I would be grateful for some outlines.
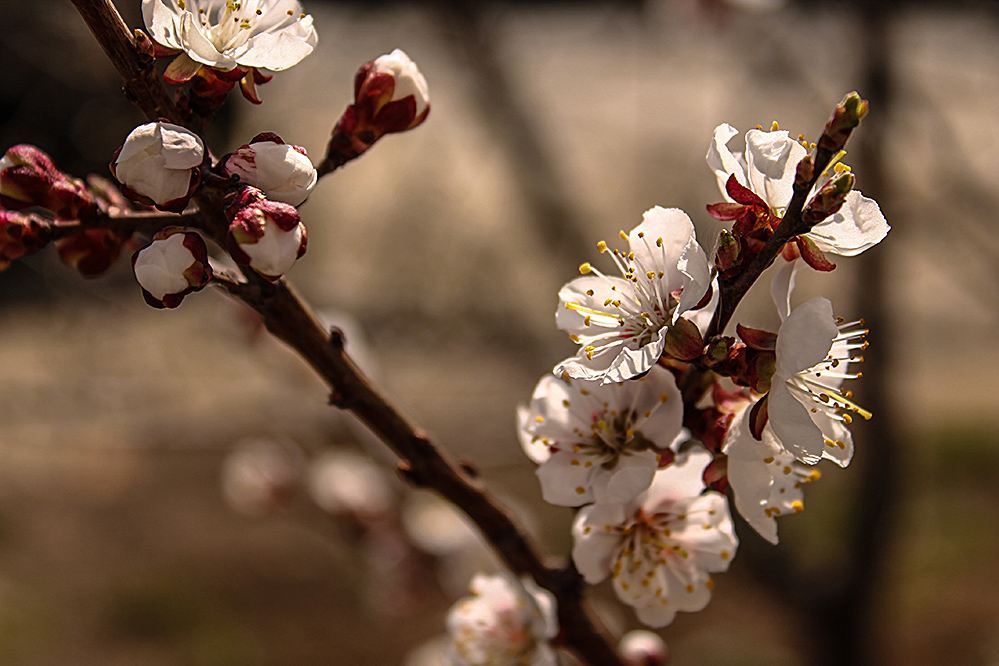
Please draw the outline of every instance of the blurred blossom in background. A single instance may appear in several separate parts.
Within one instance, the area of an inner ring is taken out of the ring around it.
[[[473,459],[488,485],[519,512],[549,552],[568,555],[572,511],[543,504],[534,471],[517,443],[514,414],[543,373],[576,350],[555,328],[557,293],[602,239],[632,225],[653,205],[683,208],[708,246],[720,227],[703,208],[721,199],[704,157],[715,125],[779,126],[814,141],[834,104],[855,88],[873,104],[846,156],[865,195],[877,198],[893,227],[892,239],[859,258],[843,258],[832,275],[799,274],[795,299],[803,303],[823,289],[844,318],[872,317],[866,257],[878,268],[886,303],[865,358],[881,357],[887,411],[856,427],[858,468],[869,464],[877,418],[903,446],[889,471],[899,482],[872,595],[874,641],[865,647],[867,664],[999,664],[999,508],[998,349],[992,344],[999,317],[999,242],[993,232],[999,197],[999,5],[994,2],[740,2],[685,0],[645,2],[355,3],[303,0],[320,36],[314,54],[257,89],[262,106],[231,94],[206,139],[219,155],[236,150],[261,132],[275,132],[319,161],[339,113],[353,101],[353,74],[362,63],[401,47],[417,62],[435,96],[428,121],[410,133],[386,136],[361,158],[319,182],[299,211],[309,228],[309,249],[289,274],[310,301],[336,315],[326,320],[344,330],[348,350],[383,385],[388,397],[458,458]],[[328,407],[325,386],[245,310],[209,288],[167,312],[145,306],[126,260],[97,280],[83,280],[46,250],[0,272],[0,391],[5,409],[0,439],[0,664],[433,664],[447,648],[423,647],[443,634],[445,614],[478,571],[500,570],[460,512],[399,481],[391,457],[350,417]],[[0,150],[25,141],[39,146],[68,174],[107,173],[113,153],[144,118],[122,98],[119,78],[69,3],[1,1]],[[741,535],[740,554],[703,612],[682,614],[663,632],[671,665],[818,665],[810,627],[751,566],[750,535]],[[762,558],[789,558],[816,576],[801,585],[836,584],[859,475],[827,468],[803,515],[783,520],[779,551],[756,543]],[[743,308],[759,319],[745,324],[775,330],[778,321],[764,287]],[[141,26],[139,2],[117,1],[129,26]],[[638,625],[610,603],[611,623],[623,632]],[[593,593],[612,600],[608,584]]]

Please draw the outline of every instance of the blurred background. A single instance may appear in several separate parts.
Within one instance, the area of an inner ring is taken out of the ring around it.
[[[515,440],[514,413],[540,377],[575,348],[553,325],[557,291],[582,261],[596,259],[595,242],[636,225],[652,205],[682,207],[708,247],[719,228],[703,207],[721,199],[704,157],[714,126],[726,121],[742,131],[772,122],[814,141],[836,102],[851,89],[871,100],[871,113],[849,147],[860,190],[879,201],[893,229],[886,242],[826,275],[800,272],[797,303],[823,293],[845,318],[866,317],[872,328],[864,378],[853,390],[876,418],[853,426],[858,454],[848,471],[830,467],[807,495],[805,515],[783,519],[778,549],[742,529],[740,552],[703,613],[681,615],[662,632],[677,666],[999,664],[999,350],[992,345],[999,318],[999,241],[995,232],[999,195],[999,7],[995,2],[781,2],[658,0],[624,2],[385,3],[305,1],[321,37],[316,53],[258,90],[262,107],[232,95],[208,138],[217,156],[268,130],[322,158],[330,129],[351,98],[356,67],[399,46],[418,62],[430,85],[433,111],[420,129],[384,139],[363,157],[323,180],[302,209],[310,247],[290,276],[328,321],[346,329],[349,349],[397,405],[456,457],[473,459],[494,491],[514,506],[551,553],[568,554],[571,510],[543,505],[532,467]],[[106,276],[86,281],[48,250],[12,265],[0,279],[0,664],[431,665],[444,614],[477,569],[497,566],[456,512],[397,481],[387,452],[350,418],[327,406],[323,385],[291,352],[268,337],[249,313],[212,288],[191,296],[174,312],[146,307],[125,258]],[[120,81],[69,2],[0,0],[0,148],[27,141],[44,149],[67,173],[102,173],[129,130],[145,120],[122,97]],[[776,326],[765,277],[735,318],[754,327]],[[620,631],[636,626],[633,614],[601,586],[594,593],[609,624]],[[140,27],[139,2],[117,1],[129,26]]]

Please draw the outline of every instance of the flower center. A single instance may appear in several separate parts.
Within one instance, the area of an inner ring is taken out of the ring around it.
[[[601,253],[609,253],[631,289],[619,290],[618,284],[587,262],[579,267],[583,275],[591,273],[606,281],[615,295],[605,299],[602,306],[588,306],[568,301],[564,307],[584,313],[584,324],[588,326],[592,323],[622,329],[618,339],[634,339],[638,346],[646,345],[656,337],[656,333],[669,323],[671,312],[678,302],[678,293],[670,293],[662,282],[665,274],[661,268],[667,264],[666,251],[662,237],[655,240],[655,250],[642,231],[637,233],[649,253],[645,260],[632,251],[626,253],[616,248],[610,249],[604,240],[597,244]],[[589,359],[602,352],[594,346],[588,346],[585,350]],[[619,235],[625,240],[631,240],[622,230]],[[590,290],[586,294],[593,297],[594,291]],[[615,339],[607,339],[608,344]]]
[[[797,373],[786,381],[788,386],[794,393],[807,398],[812,404],[809,410],[813,413],[821,412],[830,418],[848,424],[852,422],[854,414],[858,414],[866,420],[872,417],[872,413],[853,402],[853,391],[841,391],[840,386],[844,380],[862,377],[862,372],[851,373],[846,371],[849,363],[863,362],[863,357],[860,353],[870,345],[864,338],[868,332],[863,319],[846,323],[839,317],[837,324],[840,333],[834,338],[828,355],[822,362],[806,370]],[[841,442],[828,440],[826,444],[844,446]]]
[[[619,414],[615,409],[608,412],[593,412],[588,433],[578,428],[573,430],[580,441],[576,446],[577,451],[602,459],[601,466],[608,470],[613,469],[617,464],[621,456],[627,456],[638,452],[655,448],[655,444],[633,428],[637,415],[630,410]]]
[[[250,37],[261,32],[284,28],[305,18],[306,14],[287,9],[279,16],[271,16],[271,10],[275,8],[273,0],[177,0],[180,9],[188,11],[195,15],[195,20],[200,24],[202,32],[220,54],[244,45]]]

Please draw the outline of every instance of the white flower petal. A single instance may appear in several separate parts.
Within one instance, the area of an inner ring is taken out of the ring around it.
[[[843,206],[838,212],[817,225],[807,234],[815,243],[821,251],[844,256],[855,256],[872,247],[885,238],[890,228],[876,201],[863,196],[859,191],[854,190],[849,193]]]
[[[728,141],[738,134],[738,130],[727,123],[723,123],[715,128],[712,142],[709,146],[706,158],[708,165],[716,174],[720,191],[727,201],[732,201],[726,191],[726,184],[731,174],[735,174],[739,182],[744,185],[748,185],[745,173],[745,161],[742,153],[733,153],[727,146]]]
[[[795,458],[809,465],[816,464],[823,456],[824,438],[807,407],[787,388],[786,384],[778,382],[773,384],[768,399],[769,425],[785,450],[792,454]]]
[[[831,303],[828,299],[817,297],[795,309],[784,321],[778,331],[776,347],[777,376],[788,379],[798,372],[814,366],[826,358],[839,331],[833,316]]]
[[[786,207],[790,201],[797,165],[808,153],[803,146],[788,136],[788,132],[783,130],[767,132],[753,129],[746,133],[746,156],[749,187],[774,210]]]
[[[572,557],[577,569],[588,583],[595,585],[609,576],[615,552],[620,545],[620,535],[615,532],[615,528],[623,523],[626,515],[625,506],[617,504],[603,504],[584,507],[578,513],[572,529],[574,541]]]
[[[258,67],[276,71],[285,70],[297,64],[313,51],[313,45],[299,37],[285,32],[263,33],[250,38],[247,43],[247,49],[237,58],[239,65],[245,67]]]
[[[599,466],[595,466],[591,456],[583,456],[571,451],[558,450],[536,470],[541,485],[543,498],[546,502],[559,506],[580,506],[592,502],[594,498],[591,481]]]
[[[596,480],[593,484],[594,501],[601,503],[615,503],[619,504],[631,501],[648,488],[652,482],[658,468],[659,458],[655,451],[648,450],[621,457],[615,467],[607,473],[599,476],[599,484]]]
[[[771,296],[776,306],[782,322],[788,317],[792,309],[790,304],[791,294],[795,285],[795,278],[799,263],[795,260],[790,262],[786,262],[775,274],[771,284]]]

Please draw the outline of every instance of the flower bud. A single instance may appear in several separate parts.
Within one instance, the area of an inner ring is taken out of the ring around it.
[[[355,78],[355,105],[369,105],[374,117],[384,111],[387,105],[395,103],[401,108],[387,113],[384,120],[395,120],[394,124],[386,123],[385,133],[402,131],[413,128],[425,120],[429,106],[429,94],[427,82],[417,66],[403,50],[395,49],[391,54],[386,54],[363,66],[358,72]],[[408,113],[411,107],[412,113]]]
[[[301,223],[298,211],[290,204],[268,200],[258,188],[246,187],[236,197],[226,210],[230,225],[227,239],[230,253],[237,263],[249,266],[268,279],[275,280],[288,271],[305,252],[307,240],[305,226]]]
[[[802,214],[802,221],[813,226],[839,211],[855,183],[855,177],[851,171],[845,171],[827,181],[818,191],[805,208]]]
[[[183,127],[163,122],[151,122],[138,127],[131,132],[123,145],[116,153],[110,167],[113,174],[123,186],[123,193],[131,199],[145,204],[154,205],[161,210],[179,212],[185,208],[191,195],[200,182],[200,173],[197,168],[204,158],[204,147],[200,137]]]
[[[669,660],[669,651],[664,641],[658,634],[645,630],[634,630],[627,633],[621,638],[618,648],[618,652],[624,664],[628,666],[665,666]]]
[[[212,277],[212,270],[209,264],[207,246],[199,234],[176,227],[169,227],[155,234],[151,243],[134,254],[132,258],[133,270],[147,304],[157,308],[176,308],[186,294],[200,290],[206,286]]]
[[[858,93],[851,92],[838,104],[832,116],[825,127],[818,144],[820,148],[836,153],[844,147],[852,132],[866,115],[869,108],[868,102],[860,97]]]
[[[224,173],[229,176],[235,174],[244,182],[261,190],[271,200],[298,206],[306,200],[317,182],[317,173],[303,148],[286,144],[276,134],[266,133],[254,137],[250,143],[239,148],[224,163]]]
[[[12,210],[20,210],[32,207],[39,207],[49,210],[60,219],[74,219],[89,218],[98,211],[96,203],[82,182],[60,171],[46,153],[31,145],[21,144],[9,148],[0,161],[0,206]]]
[[[77,270],[85,277],[91,278],[100,276],[108,270],[120,256],[124,244],[131,236],[131,232],[124,233],[110,229],[88,229],[64,236],[55,243],[61,261]]]
[[[35,215],[19,213],[0,209],[0,270],[5,270],[11,262],[24,256],[36,252],[45,246],[49,241],[51,228],[49,222]]]
[[[428,87],[425,79],[415,63],[400,48],[362,66],[355,75],[355,102],[344,112],[333,131],[326,160],[335,168],[359,156],[383,135],[413,129],[426,119],[430,108]]]

